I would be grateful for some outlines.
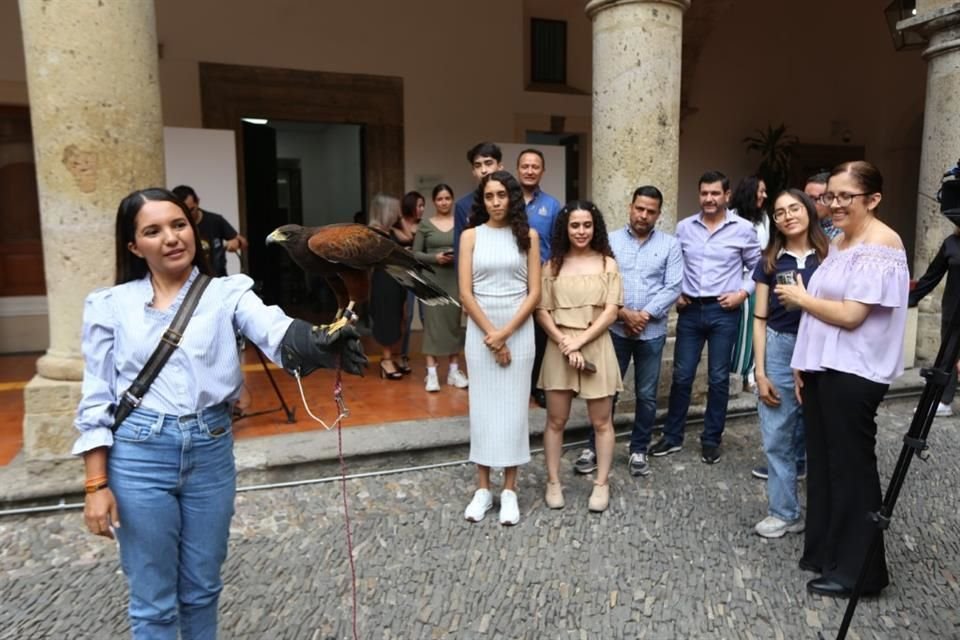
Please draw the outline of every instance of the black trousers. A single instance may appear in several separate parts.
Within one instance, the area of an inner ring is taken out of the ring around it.
[[[545,352],[545,348],[547,343],[547,334],[538,322],[534,322],[535,338],[535,357],[531,377],[531,392],[540,388],[537,383]]]
[[[829,370],[803,373],[803,409],[806,425],[807,469],[807,511],[803,561],[821,569],[823,575],[851,589],[855,585],[872,536],[876,528],[868,515],[880,508],[882,500],[875,450],[877,427],[875,420],[876,412],[888,386],[852,374]],[[866,593],[877,592],[889,584],[889,579],[881,537],[880,552],[871,564],[864,587]]]
[[[958,384],[958,379],[957,372],[955,367],[950,367],[950,374],[941,398],[941,402],[948,405],[953,402],[956,392]],[[941,344],[947,341],[949,331],[949,327],[952,317],[945,310],[941,317]]]

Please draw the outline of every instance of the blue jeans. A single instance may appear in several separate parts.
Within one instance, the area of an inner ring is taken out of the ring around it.
[[[794,380],[790,364],[796,340],[796,334],[781,333],[768,328],[766,332],[765,361],[765,372],[780,397],[780,405],[772,408],[761,401],[758,405],[761,432],[768,469],[767,490],[769,515],[791,522],[801,517],[797,493],[797,467],[803,457],[800,452],[804,449],[804,427],[802,407],[796,400]]]
[[[738,334],[740,309],[725,310],[715,301],[705,302],[693,301],[679,311],[676,329],[673,374],[666,422],[664,426],[664,437],[671,445],[682,445],[684,437],[684,428],[689,407],[692,387],[704,343],[708,344],[708,394],[701,442],[703,446],[719,446],[724,430],[729,392],[729,375],[732,350]]]
[[[630,453],[647,453],[651,440],[652,429],[656,414],[656,404],[662,352],[667,336],[645,340],[628,339],[610,332],[619,366],[621,377],[625,376],[632,357],[634,368],[634,382],[636,402],[635,414],[630,443]],[[595,452],[595,432],[590,430],[588,448]]]
[[[215,640],[217,633],[217,605],[222,586],[220,568],[226,557],[230,521],[233,514],[236,479],[231,419],[225,404],[198,414],[178,417],[136,408],[119,427],[108,458],[109,482],[118,504],[120,527],[116,529],[122,567],[130,589],[129,618],[135,640],[176,640],[179,626],[181,640]]]

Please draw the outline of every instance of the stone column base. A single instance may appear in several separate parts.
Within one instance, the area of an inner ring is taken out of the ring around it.
[[[73,459],[69,452],[78,435],[73,425],[77,407],[81,396],[81,382],[53,380],[36,375],[27,383],[24,392],[23,450],[27,462],[42,461],[59,461]]]

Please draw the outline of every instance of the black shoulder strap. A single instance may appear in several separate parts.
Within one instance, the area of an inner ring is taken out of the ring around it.
[[[135,380],[124,393],[115,409],[112,430],[115,431],[132,410],[138,406],[152,383],[181,341],[186,327],[201,297],[211,278],[201,272],[194,280],[172,322],[161,338],[160,342]]]

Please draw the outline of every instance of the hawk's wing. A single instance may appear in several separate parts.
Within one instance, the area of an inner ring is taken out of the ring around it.
[[[316,229],[307,242],[310,251],[325,260],[357,269],[368,269],[377,265],[387,258],[398,246],[393,240],[364,225],[349,223],[329,225]]]

